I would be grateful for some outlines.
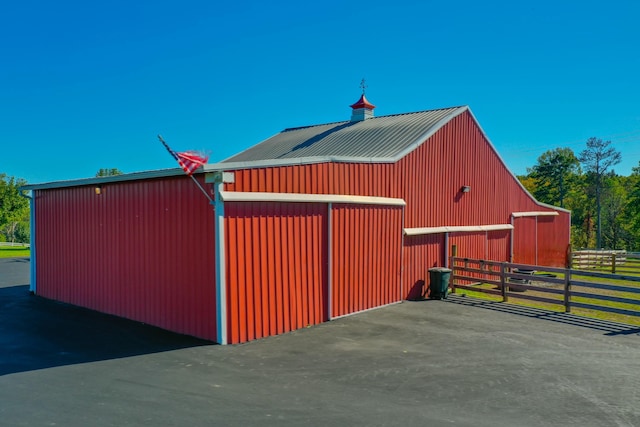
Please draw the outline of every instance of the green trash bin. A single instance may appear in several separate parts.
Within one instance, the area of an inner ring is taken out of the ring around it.
[[[430,299],[446,299],[447,297],[449,282],[452,270],[447,268],[439,267],[429,268],[430,286]]]

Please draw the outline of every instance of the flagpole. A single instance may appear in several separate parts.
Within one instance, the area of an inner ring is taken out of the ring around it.
[[[212,204],[214,203],[212,198],[210,196],[197,180],[193,175],[190,175],[190,176],[194,182],[202,192],[207,198],[209,200],[210,204]]]

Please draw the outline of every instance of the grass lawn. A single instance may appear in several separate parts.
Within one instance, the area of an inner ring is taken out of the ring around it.
[[[14,247],[8,246],[0,246],[0,258],[24,257],[30,257],[30,249],[27,247],[22,247],[18,246]]]

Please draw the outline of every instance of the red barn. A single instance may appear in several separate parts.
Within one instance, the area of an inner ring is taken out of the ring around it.
[[[195,175],[215,200],[211,205],[193,182],[178,169],[27,186],[33,193],[32,290],[41,296],[105,312],[221,343],[237,343],[285,332],[418,296],[429,267],[446,265],[452,246],[457,246],[458,256],[554,266],[565,265],[570,229],[570,212],[537,202],[508,170],[467,106],[375,117],[374,108],[363,95],[353,106],[352,118],[348,121],[288,129],[220,163],[207,165]]]

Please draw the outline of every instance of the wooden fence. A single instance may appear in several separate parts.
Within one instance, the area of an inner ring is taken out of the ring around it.
[[[570,261],[571,268],[577,270],[592,270],[609,271],[612,273],[631,273],[640,274],[640,254],[636,253],[629,253],[623,250],[580,250],[571,252]]]
[[[0,242],[0,246],[9,247],[22,247],[29,248],[31,244],[27,243],[9,242]]]
[[[515,298],[562,305],[566,313],[571,312],[572,307],[640,317],[640,277],[591,271],[520,264],[464,258],[451,257],[450,266],[452,270],[451,283],[452,292],[463,289],[501,296],[503,301],[507,302],[510,296]]]

